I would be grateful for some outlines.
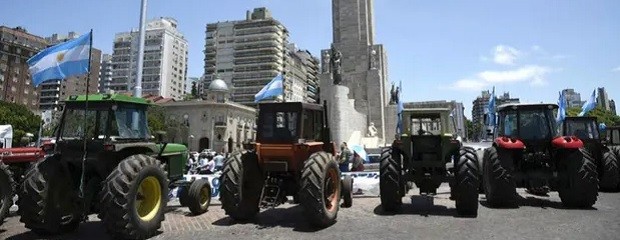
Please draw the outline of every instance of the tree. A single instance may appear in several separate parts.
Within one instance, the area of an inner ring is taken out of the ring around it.
[[[12,142],[14,146],[20,146],[21,139],[25,137],[28,132],[34,135],[34,139],[38,139],[38,130],[42,122],[42,119],[36,115],[23,105],[8,102],[0,101],[0,125],[12,125],[13,129],[13,138]]]
[[[196,81],[192,81],[191,91],[191,95],[195,98],[199,97],[198,96],[198,91]]]
[[[586,114],[586,116],[589,116],[596,117],[598,122],[600,123],[604,123],[608,126],[620,125],[620,117],[616,115],[615,115],[610,111],[597,107]],[[581,112],[581,108],[577,107],[573,107],[575,108],[571,108],[567,109],[567,116],[576,116]]]

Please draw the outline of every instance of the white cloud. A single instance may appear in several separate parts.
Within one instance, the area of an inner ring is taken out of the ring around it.
[[[474,91],[478,91],[480,90],[488,84],[486,82],[476,79],[461,79],[452,84],[450,88],[455,90]]]
[[[494,62],[498,64],[505,65],[514,65],[516,60],[521,54],[521,52],[514,48],[509,46],[503,45],[499,45],[495,47],[493,57]]]
[[[620,72],[620,66],[617,67],[613,69],[612,68],[612,72]]]
[[[532,81],[538,79],[542,79],[546,73],[547,73],[551,70],[549,68],[535,65],[530,65],[513,70],[505,71],[484,71],[477,74],[478,78],[483,80],[489,83],[502,83],[511,82]]]

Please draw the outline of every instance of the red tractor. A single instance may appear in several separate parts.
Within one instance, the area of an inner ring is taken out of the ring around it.
[[[3,125],[0,129],[0,224],[8,214],[9,209],[13,204],[13,197],[15,194],[16,187],[21,183],[26,171],[30,168],[31,164],[41,159],[43,159],[46,154],[45,148],[46,149],[54,148],[52,143],[47,143],[43,144],[43,147],[19,147],[13,148],[11,147],[12,135],[12,127],[9,125]]]
[[[556,189],[564,206],[574,208],[588,208],[595,204],[598,194],[598,176],[596,163],[592,155],[584,149],[584,142],[575,136],[558,136],[555,119],[553,111],[559,107],[554,104],[506,104],[498,107],[498,126],[495,139],[492,147],[485,149],[483,159],[483,174],[484,190],[488,204],[494,207],[517,205],[517,196],[516,188],[527,188],[531,193],[544,194],[551,189]]]

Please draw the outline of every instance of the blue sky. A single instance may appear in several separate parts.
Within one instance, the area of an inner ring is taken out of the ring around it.
[[[559,89],[570,87],[582,93],[582,99],[587,98],[595,87],[604,86],[607,90],[610,98],[620,100],[620,1],[550,0],[543,1],[535,0],[509,1],[505,0],[469,1],[375,0],[375,42],[384,44],[388,52],[389,74],[390,81],[403,81],[403,100],[410,101],[452,99],[464,102],[467,115],[471,114],[471,101],[483,90],[496,86],[497,94],[506,91],[526,102],[556,102]],[[233,0],[229,1],[197,0],[170,1],[149,0],[148,18],[167,16],[178,19],[180,30],[189,41],[189,76],[200,76],[203,71],[203,53],[205,24],[218,21],[244,19],[245,11],[257,7],[268,7],[275,18],[281,21],[290,31],[291,41],[318,56],[320,49],[328,48],[331,42],[331,0]],[[138,26],[140,1],[114,0],[99,1],[89,0],[67,0],[63,1],[5,0],[11,3],[0,8],[0,24],[10,26],[24,26],[29,32],[43,36],[71,31],[84,33],[94,28],[94,46],[110,54],[115,33],[129,30]]]

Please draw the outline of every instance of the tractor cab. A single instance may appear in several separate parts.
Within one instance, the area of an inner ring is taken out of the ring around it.
[[[260,157],[259,162],[264,163],[265,171],[298,171],[311,153],[324,150],[333,154],[333,148],[329,148],[329,132],[326,131],[323,106],[315,104],[296,102],[289,102],[287,103],[261,103],[259,106],[259,111],[256,147]]]
[[[620,146],[620,126],[612,126],[606,128],[606,142],[608,146]]]
[[[600,148],[602,147],[602,139],[598,128],[597,117],[566,117],[563,122],[561,129],[561,134],[564,136],[574,136],[578,138],[583,142],[587,149],[595,148],[599,150],[593,152],[600,152]]]
[[[555,118],[553,114],[554,109],[559,107],[555,104],[506,104],[498,107],[498,121],[497,137],[504,140],[501,144],[515,144],[516,142],[509,139],[518,139],[525,144],[527,148],[533,151],[540,150],[540,146],[546,148],[548,143],[557,136]]]

